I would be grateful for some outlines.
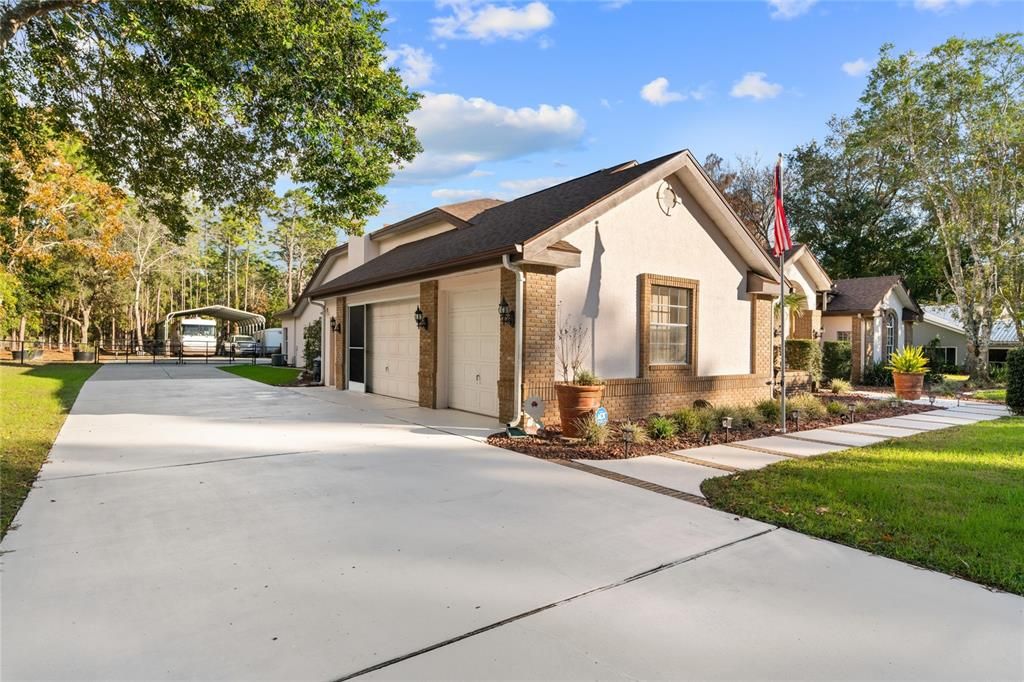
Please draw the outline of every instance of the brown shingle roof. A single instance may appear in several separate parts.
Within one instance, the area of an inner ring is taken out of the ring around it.
[[[883,298],[894,286],[902,285],[901,277],[894,275],[886,276],[866,277],[835,280],[833,294],[829,300],[825,314],[862,313],[872,311],[881,302]],[[915,301],[914,308],[919,311]]]
[[[625,186],[681,152],[676,152],[639,164],[633,162],[612,166],[511,201],[494,205],[468,220],[470,227],[446,232],[397,247],[314,289],[310,295],[323,296],[416,276],[457,266],[469,265],[498,259],[501,255],[515,253],[516,246],[542,233]]]
[[[485,210],[504,203],[502,200],[490,198],[481,198],[462,202],[440,206],[439,209],[460,219],[468,222]]]

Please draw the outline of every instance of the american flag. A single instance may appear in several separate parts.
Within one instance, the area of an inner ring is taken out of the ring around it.
[[[779,256],[792,247],[792,240],[784,208],[782,186],[782,158],[780,153],[775,169],[774,178],[774,255]]]

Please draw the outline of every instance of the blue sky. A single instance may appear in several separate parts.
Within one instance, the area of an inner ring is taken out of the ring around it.
[[[828,117],[853,111],[879,47],[889,41],[899,50],[924,51],[952,36],[981,37],[1024,28],[1024,4],[1015,1],[909,0],[902,2],[829,2],[825,0],[773,0],[742,2],[507,2],[442,1],[438,2],[386,2],[381,5],[390,15],[387,37],[392,61],[412,88],[424,93],[423,108],[413,116],[426,151],[384,188],[389,205],[367,225],[370,230],[434,206],[486,195],[508,199],[621,161],[646,159],[687,147],[701,159],[713,151],[728,159],[758,153],[765,159],[823,134]]]

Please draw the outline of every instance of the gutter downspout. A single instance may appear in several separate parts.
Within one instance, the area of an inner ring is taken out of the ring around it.
[[[310,303],[320,306],[321,310],[321,373],[320,380],[317,386],[325,386],[326,363],[325,358],[327,347],[325,336],[326,326],[326,302],[324,301],[310,299]]]
[[[523,298],[525,276],[521,269],[512,266],[509,254],[505,254],[501,257],[503,267],[514,273],[516,277],[515,329],[514,372],[514,408],[515,420],[508,424],[508,428],[518,427],[522,421],[522,383],[523,369],[522,362],[524,309]]]

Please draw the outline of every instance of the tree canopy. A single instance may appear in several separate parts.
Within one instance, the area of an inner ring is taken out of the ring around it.
[[[309,189],[317,215],[348,231],[361,231],[364,219],[378,211],[384,200],[378,189],[389,180],[395,166],[410,160],[421,149],[406,118],[417,107],[417,96],[406,88],[395,69],[385,67],[383,32],[385,13],[376,9],[374,0],[169,0],[162,2],[70,0],[5,0],[0,3],[0,177],[7,189],[1,199],[8,208],[22,199],[9,159],[16,148],[29,158],[45,155],[44,144],[49,137],[73,134],[83,141],[83,153],[109,184],[127,188],[144,208],[153,212],[180,238],[188,229],[186,196],[194,191],[206,205],[237,204],[262,205],[282,175]]]

